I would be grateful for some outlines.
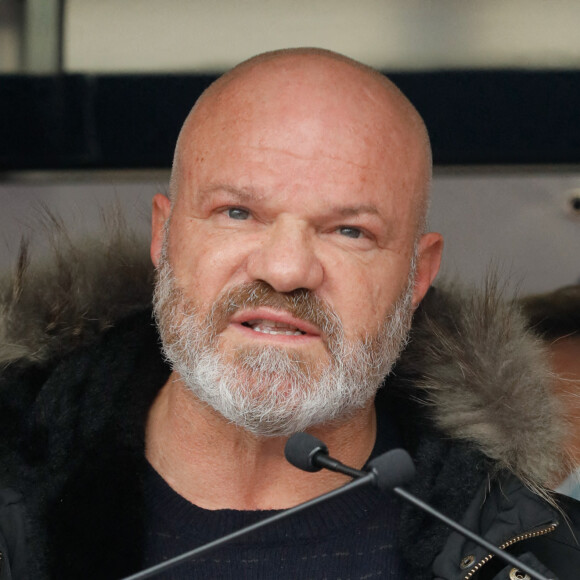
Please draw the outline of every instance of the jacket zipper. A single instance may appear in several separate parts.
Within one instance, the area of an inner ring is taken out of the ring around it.
[[[514,537],[502,544],[499,549],[505,550],[507,548],[518,542],[528,539],[548,534],[554,531],[558,525],[558,523],[552,523],[548,527],[532,532],[525,533]],[[463,579],[464,580],[468,580],[495,556],[492,554],[487,554],[481,561],[474,565]]]

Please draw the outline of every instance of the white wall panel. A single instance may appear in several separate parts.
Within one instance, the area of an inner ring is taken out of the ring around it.
[[[571,0],[392,0],[67,0],[65,7],[64,65],[68,72],[95,72],[208,71],[223,70],[248,57],[267,50],[296,46],[317,46],[338,51],[376,67],[392,70],[495,67],[576,68],[580,65],[580,1]]]
[[[430,226],[444,235],[446,241],[443,273],[449,276],[459,276],[468,282],[479,283],[490,263],[496,264],[509,281],[511,290],[518,284],[522,292],[542,292],[559,286],[580,282],[580,214],[573,212],[568,202],[575,188],[580,189],[580,172],[546,171],[542,173],[519,170],[461,170],[439,171],[434,179]],[[61,181],[51,181],[41,176],[31,180],[0,183],[0,229],[5,247],[0,266],[5,267],[13,260],[20,236],[24,233],[34,236],[37,242],[43,239],[37,227],[38,206],[41,201],[64,218],[77,233],[98,231],[100,207],[106,207],[118,201],[135,227],[148,236],[150,203],[153,193],[167,191],[167,173],[127,174],[122,173],[94,174],[92,181],[63,174]]]
[[[580,187],[580,173],[567,172],[539,173],[485,170],[480,172],[441,173],[434,179],[430,226],[444,235],[446,241],[443,272],[451,276],[456,275],[474,282],[480,280],[488,265],[495,264],[508,279],[512,289],[518,286],[525,292],[540,292],[571,283],[580,283],[580,212],[573,211],[570,201]]]

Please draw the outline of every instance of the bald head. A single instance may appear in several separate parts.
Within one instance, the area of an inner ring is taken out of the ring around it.
[[[200,98],[181,130],[175,157],[171,201],[161,195],[154,197],[151,254],[156,267],[170,265],[175,285],[191,305],[190,311],[204,315],[219,311],[218,304],[233,304],[232,292],[242,291],[258,297],[253,305],[245,301],[221,322],[203,322],[216,333],[215,348],[228,360],[240,365],[235,376],[243,376],[248,354],[259,356],[275,351],[295,356],[310,377],[323,376],[343,356],[332,357],[329,336],[341,333],[348,345],[377,344],[377,353],[388,352],[383,337],[399,336],[398,349],[413,311],[427,291],[438,270],[443,238],[434,232],[420,234],[431,169],[430,151],[425,126],[416,111],[398,89],[379,73],[342,56],[321,50],[303,49],[264,54],[242,64],[216,81]],[[284,300],[308,297],[323,301],[340,322],[341,331],[323,330],[324,323],[301,321],[307,314],[291,311],[287,301],[268,302],[257,295],[259,287]],[[254,391],[267,408],[275,410],[282,400],[294,400],[286,377],[280,391],[270,383],[281,367],[273,365],[261,387],[252,376],[233,390]],[[364,354],[363,370],[381,381],[385,368]],[[373,384],[363,403],[368,406],[377,384]],[[309,392],[305,382],[298,377],[299,391]],[[268,416],[261,406],[260,421]],[[307,408],[320,410],[309,400]],[[264,396],[271,391],[275,399]]]
[[[245,61],[222,76],[202,94],[183,125],[175,152],[170,190],[173,200],[180,192],[189,190],[193,169],[205,153],[233,137],[244,145],[286,149],[296,156],[329,156],[356,164],[365,163],[370,171],[385,172],[387,186],[403,201],[410,204],[416,231],[421,231],[424,225],[431,174],[431,153],[428,135],[420,115],[396,86],[379,72],[347,57],[326,50],[302,48],[269,52]]]

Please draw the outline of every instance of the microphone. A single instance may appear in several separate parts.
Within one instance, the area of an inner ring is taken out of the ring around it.
[[[319,471],[323,468],[333,471],[345,474],[353,478],[360,478],[367,473],[345,465],[335,459],[330,457],[327,446],[321,441],[315,437],[305,432],[299,432],[291,436],[286,444],[284,452],[286,458],[289,463],[304,471],[313,472]]]
[[[355,472],[359,475],[352,475],[361,479],[367,478],[382,491],[390,491],[433,516],[454,530],[483,547],[499,558],[521,570],[537,580],[550,580],[507,552],[497,547],[486,540],[440,512],[401,487],[415,476],[415,469],[410,455],[404,449],[394,449],[383,454],[368,463],[368,471],[362,471],[346,466],[329,456],[327,446],[315,437],[306,433],[297,433],[288,440],[285,450],[285,456],[291,464],[306,471],[317,471],[329,464],[333,465],[329,469],[350,475]]]

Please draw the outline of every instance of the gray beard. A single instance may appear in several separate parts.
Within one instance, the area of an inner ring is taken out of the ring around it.
[[[219,351],[219,311],[226,309],[228,315],[240,309],[287,299],[262,283],[246,286],[245,299],[236,300],[239,288],[232,289],[218,297],[209,315],[202,319],[194,305],[177,285],[169,263],[163,255],[158,267],[154,301],[154,313],[161,334],[164,355],[186,386],[196,397],[232,423],[258,436],[287,436],[320,424],[346,421],[371,401],[384,378],[391,370],[406,343],[413,312],[412,303],[415,269],[413,263],[407,286],[375,334],[356,340],[346,340],[339,317],[327,304],[309,292],[296,298],[295,302],[307,303],[306,317],[314,320],[328,338],[329,363],[317,365],[303,361],[299,351],[275,346],[241,347],[229,355]],[[276,295],[268,302],[259,298],[261,286],[267,296]]]

